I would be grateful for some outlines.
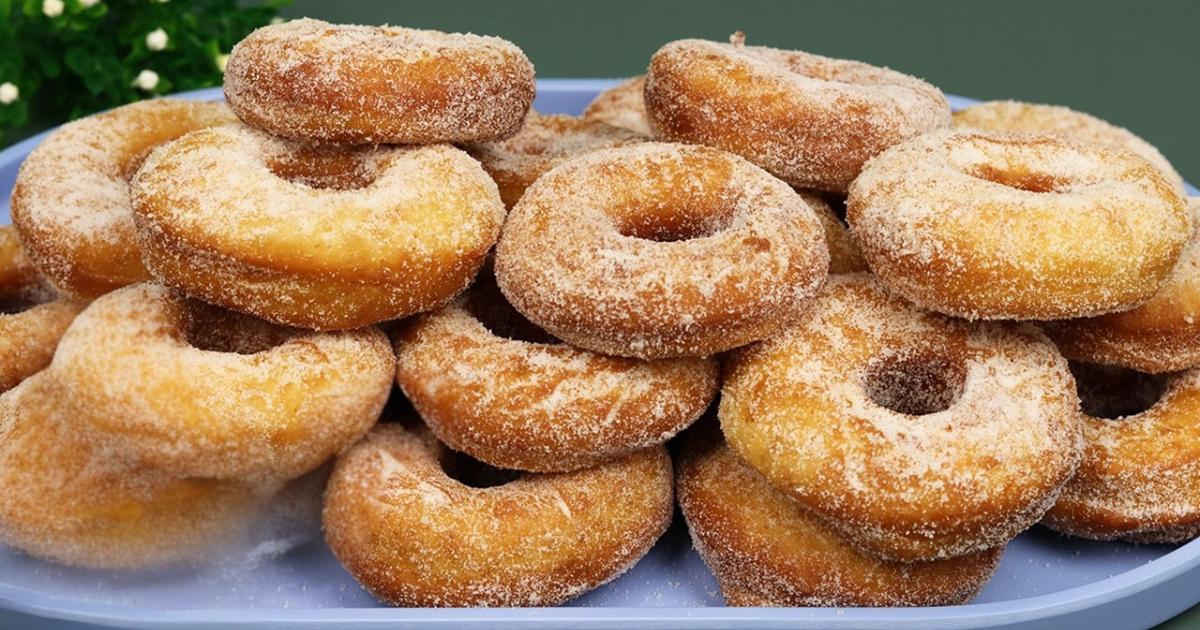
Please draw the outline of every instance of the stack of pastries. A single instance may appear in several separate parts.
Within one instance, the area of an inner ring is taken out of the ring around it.
[[[602,94],[578,118],[534,112],[534,67],[516,45],[499,38],[297,20],[256,30],[233,50],[226,70],[226,104],[148,100],[68,124],[53,133],[24,161],[12,196],[13,227],[0,229],[0,541],[35,556],[86,568],[129,569],[201,562],[296,488],[320,487],[325,541],[351,574],[382,601],[403,606],[553,606],[615,578],[639,560],[670,525],[677,498],[693,540],[731,606],[929,606],[969,602],[993,574],[1008,541],[1038,522],[1073,537],[1176,543],[1200,534],[1200,256],[1183,180],[1151,145],[1119,127],[1066,108],[1010,102],[983,103],[954,113],[937,87],[892,70],[795,51],[699,40],[671,41],[652,57],[646,74]]]

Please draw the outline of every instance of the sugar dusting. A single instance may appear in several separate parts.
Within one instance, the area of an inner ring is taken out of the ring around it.
[[[1169,275],[1193,230],[1192,216],[1184,201],[1158,170],[1137,155],[1116,147],[1078,143],[1059,136],[960,131],[934,132],[893,147],[870,162],[850,190],[847,216],[851,231],[869,265],[891,291],[926,308],[970,319],[1058,319],[1089,316],[1133,308],[1149,299]]]
[[[696,40],[681,40],[665,44],[652,58],[646,79],[645,102],[651,128],[659,138],[709,145],[739,154],[795,186],[831,191],[844,191],[868,159],[902,140],[950,125],[950,108],[943,94],[934,86],[902,73],[853,61],[834,59],[797,51]]]
[[[823,282],[828,268],[828,253],[819,219],[813,209],[786,185],[740,158],[705,147],[650,142],[593,152],[560,165],[533,184],[511,213],[496,249],[496,278],[507,299],[525,316],[558,338],[597,352],[645,358],[706,355],[767,337],[789,321]]]
[[[631,78],[614,87],[600,93],[584,109],[582,115],[585,119],[594,120],[625,129],[646,137],[652,136],[644,99],[645,75],[641,75]]]
[[[483,308],[510,308],[497,289],[477,286],[465,296],[439,311],[402,325],[395,332],[398,360],[397,381],[435,434],[451,447],[495,466],[538,471],[566,471],[596,465],[664,442],[698,418],[716,395],[718,368],[712,358],[663,359],[654,361],[604,356],[559,343],[535,343],[498,336],[468,309],[469,300],[487,300]]]
[[[502,38],[383,26],[335,25],[312,19],[299,19],[258,29],[233,47],[225,72],[225,94],[231,108],[245,122],[284,137],[339,143],[375,144],[384,143],[409,144],[480,141],[506,137],[517,130],[534,97],[534,68],[519,48]]]
[[[720,410],[721,425],[732,447],[774,484],[833,525],[855,544],[884,557],[911,560],[953,557],[1001,545],[1037,520],[1050,505],[1078,462],[1080,433],[1072,380],[1065,361],[1040,333],[1028,326],[976,325],[921,312],[891,297],[868,275],[835,276],[796,326],[765,342],[738,352],[727,366]],[[945,410],[914,417],[879,406],[868,396],[863,383],[870,362],[886,349],[914,348],[961,364],[966,376],[957,400]]]

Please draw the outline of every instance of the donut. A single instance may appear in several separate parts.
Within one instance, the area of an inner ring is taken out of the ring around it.
[[[955,127],[997,132],[1023,132],[1041,134],[1051,133],[1066,136],[1079,141],[1118,146],[1137,154],[1157,166],[1182,195],[1185,181],[1156,147],[1129,131],[1088,114],[1065,107],[1012,101],[989,101],[970,106],[953,113],[953,123]]]
[[[800,190],[795,191],[816,211],[822,227],[825,239],[830,255],[829,274],[841,274],[870,271],[847,227],[834,211],[829,203],[818,195]]]
[[[198,561],[249,525],[272,490],[238,482],[172,476],[152,467],[126,459],[100,446],[57,401],[63,398],[50,373],[42,371],[0,396],[0,481],[6,492],[0,504],[0,541],[32,555],[65,564],[98,569],[135,569]]]
[[[1165,375],[1151,375],[1117,367],[1078,363],[1072,365],[1082,402],[1085,451],[1077,473],[1042,520],[1044,524],[1057,531],[1083,538],[1151,543],[1179,543],[1200,536],[1200,369]]]
[[[80,309],[78,301],[58,297],[56,292],[31,264],[19,243],[15,229],[10,226],[0,226],[0,392],[10,389],[26,378],[41,370],[49,364],[59,339]]]
[[[378,418],[391,387],[395,362],[386,335],[374,328],[331,333],[287,329],[186,298],[157,285],[138,284],[104,295],[83,311],[63,337],[49,369],[56,376],[76,423],[148,464],[188,477],[291,479],[313,469],[364,435]]]
[[[531,110],[520,130],[511,138],[465,146],[466,150],[481,163],[484,169],[496,182],[506,208],[511,208],[530,184],[552,168],[574,156],[597,149],[621,146],[643,140],[636,133],[604,123],[565,115],[544,115]]]
[[[951,124],[949,104],[939,89],[923,81],[885,68],[801,52],[745,45],[736,36],[731,44],[692,39],[670,42],[654,53],[646,76],[645,106],[655,138],[714,146],[739,155],[795,186],[843,193],[869,159],[898,142]]]
[[[871,269],[892,292],[924,308],[969,319],[1053,320],[1086,317],[1134,308],[1150,299],[1166,280],[1192,233],[1194,222],[1184,200],[1158,170],[1137,155],[1116,147],[1080,143],[1058,136],[947,130],[925,135],[892,148],[872,160],[851,187],[847,212],[849,227]]]
[[[422,144],[483,141],[505,137],[517,131],[535,96],[534,67],[520,49],[502,38],[403,28],[336,25],[313,19],[299,19],[260,28],[241,40],[230,52],[224,76],[224,93],[230,107],[245,123],[285,138],[345,144]]]
[[[281,324],[321,330],[351,329],[439,307],[468,286],[497,238],[506,213],[495,184],[474,159],[452,146],[351,148],[298,145],[245,127],[228,126],[195,132],[152,153],[134,179],[133,200],[138,237],[147,267],[160,281],[201,299]]]
[[[828,273],[829,255],[815,210],[785,184],[739,157],[707,147],[648,142],[589,153],[557,167],[534,183],[510,213],[495,253],[496,280],[507,299],[520,313],[552,335],[578,347],[605,354],[650,359],[713,354],[769,336],[784,326],[816,291]]]
[[[953,558],[1000,546],[1041,518],[1075,470],[1081,451],[1081,432],[1072,378],[1066,361],[1037,329],[1027,324],[972,323],[921,311],[894,297],[871,275],[834,275],[798,324],[762,343],[734,353],[726,362],[718,419],[731,448],[766,479],[864,551],[888,560],[913,561]]]
[[[151,149],[197,129],[234,122],[235,118],[223,104],[167,99],[153,99],[128,105],[60,126],[30,153],[20,167],[11,198],[11,217],[31,260],[59,289],[82,298],[92,298],[122,286],[149,279],[136,244],[129,194],[129,181]]]
[[[560,343],[524,320],[508,305],[494,284],[482,280],[462,297],[438,312],[423,316],[395,331],[398,384],[437,438],[451,447],[493,466],[537,472],[562,472],[592,466],[665,442],[700,416],[716,395],[718,371],[717,361],[709,358],[685,358],[650,361],[601,355]]]
[[[913,563],[887,562],[861,552],[783,493],[774,488],[723,444],[717,431],[689,431],[677,469],[676,492],[696,549],[717,578],[728,605],[820,607],[932,606],[966,603],[975,597],[994,572],[1003,553],[1002,546],[956,558]]]
[[[394,605],[427,607],[498,606],[553,606],[609,581],[637,562],[664,532],[673,514],[671,461],[663,447],[655,447],[600,466],[567,473],[521,475],[506,484],[483,488],[469,486],[446,474],[448,451],[423,429],[409,431],[397,424],[382,424],[338,460],[327,490],[323,519],[327,543],[352,576],[377,598]]]
[[[644,98],[645,76],[641,75],[631,78],[610,89],[601,92],[586,106],[582,113],[583,118],[600,122],[626,129],[642,136],[650,137],[652,133],[649,124]]]
[[[1200,366],[1200,239],[1194,234],[1184,249],[1176,266],[1159,291],[1144,304],[1131,310],[1088,318],[1043,323],[1043,329],[1068,358],[1086,362],[1119,366],[1149,373],[1174,372]],[[1200,198],[1193,198],[1188,200],[1193,217],[1200,216]]]

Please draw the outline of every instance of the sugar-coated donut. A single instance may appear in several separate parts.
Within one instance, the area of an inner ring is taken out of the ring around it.
[[[239,125],[195,132],[152,153],[133,182],[134,211],[146,265],[156,277],[192,296],[282,324],[323,330],[354,328],[435,308],[449,301],[471,281],[498,236],[505,212],[494,182],[468,154],[450,146],[351,148],[339,147],[315,148],[278,139]]]
[[[553,606],[615,578],[639,560],[665,531],[673,512],[671,461],[663,447],[655,447],[600,466],[567,473],[523,475],[506,484],[483,488],[470,487],[446,475],[443,460],[449,452],[425,430],[408,431],[396,424],[382,424],[338,460],[327,490],[323,520],[327,543],[341,562],[366,589],[387,603],[408,606]]]
[[[1110,366],[1075,364],[1074,369],[1083,402],[1085,451],[1077,473],[1042,521],[1055,530],[1081,537],[1104,540],[1121,539],[1136,542],[1181,542],[1200,536],[1200,370],[1191,370],[1169,375],[1150,375]]]
[[[689,39],[668,43],[653,55],[646,78],[645,105],[654,135],[662,139],[709,145],[739,154],[795,186],[838,192],[844,192],[868,159],[902,140],[951,124],[949,104],[939,89],[912,76],[854,61],[834,59],[797,51]]]
[[[727,362],[719,412],[720,422],[730,446],[774,485],[826,521],[858,547],[889,560],[912,561],[954,557],[1000,546],[1043,516],[1074,471],[1080,456],[1081,432],[1072,380],[1066,361],[1040,332],[1028,325],[976,324],[921,311],[887,293],[875,277],[856,274],[833,277],[797,325],[762,343],[740,351]]]
[[[395,359],[386,336],[376,328],[330,333],[287,329],[183,297],[157,285],[139,284],[102,296],[81,313],[63,337],[49,369],[57,377],[77,425],[89,427],[93,436],[134,453],[138,459],[176,474],[197,477],[291,479],[313,469],[364,435],[378,418],[392,385]]]
[[[1060,106],[1037,104],[1013,101],[991,101],[970,106],[953,113],[954,126],[1001,132],[1053,133],[1063,135],[1081,141],[1119,146],[1138,154],[1159,168],[1182,194],[1184,190],[1184,180],[1157,148],[1129,131],[1088,114]]]
[[[790,498],[773,487],[722,443],[716,430],[712,436],[699,427],[686,436],[677,470],[676,492],[696,549],[716,576],[728,605],[824,607],[929,606],[960,604],[973,599],[994,572],[1003,553],[1003,547],[982,551],[956,558],[913,563],[887,562],[861,552]]]
[[[128,284],[149,279],[138,250],[130,206],[129,181],[149,152],[155,147],[194,130],[237,121],[223,104],[167,99],[155,99],[135,103],[69,123],[58,128],[29,154],[22,164],[12,193],[11,216],[32,261],[60,290],[88,299]]]
[[[1194,228],[1185,200],[1156,168],[1137,155],[1117,147],[1080,143],[1060,136],[958,131],[943,131],[924,135],[887,150],[868,164],[849,192],[847,220],[867,263],[891,291],[927,309],[971,319],[1062,319],[1091,316],[1133,308],[1149,300],[1170,274]]]
[[[495,37],[402,28],[336,25],[313,19],[300,19],[260,28],[239,42],[230,53],[225,71],[224,90],[229,105],[244,122],[282,137],[348,144],[420,144],[479,141],[505,137],[517,130],[535,95],[534,68],[522,51],[509,41]]]
[[[437,437],[448,446],[494,466],[539,472],[561,472],[590,466],[662,443],[693,422],[709,406],[717,391],[718,363],[712,358],[686,358],[649,361],[600,355],[558,342],[527,322],[508,305],[494,284],[481,280],[461,298],[438,312],[424,315],[395,331],[398,384]]]
[[[15,229],[10,226],[0,226],[0,392],[6,391],[48,365],[60,338],[82,306],[78,301],[58,297],[54,289],[29,261],[19,242]]]
[[[586,106],[582,114],[583,118],[602,122],[629,130],[640,135],[648,137],[652,135],[646,111],[644,98],[645,76],[641,75],[631,78],[614,87],[600,93]]]
[[[1172,372],[1200,366],[1200,234],[1194,234],[1182,253],[1176,266],[1159,291],[1147,302],[1131,310],[1082,319],[1046,322],[1042,328],[1068,358],[1102,364],[1115,365],[1150,373]],[[1189,202],[1195,222],[1200,215],[1200,198],[1191,198]]]
[[[496,250],[496,279],[509,302],[528,319],[556,337],[594,352],[648,359],[708,355],[764,338],[781,329],[825,280],[830,262],[822,228],[814,209],[784,183],[739,157],[708,147],[648,142],[590,153],[555,168],[532,185],[511,212]]]
[[[821,197],[810,192],[798,190],[797,192],[810,206],[816,210],[822,226],[826,243],[830,254],[829,274],[840,274],[870,271],[847,227],[834,211],[828,202]]]
[[[519,199],[527,187],[547,171],[577,155],[599,149],[620,146],[643,140],[640,136],[627,130],[604,123],[565,115],[544,115],[531,110],[520,130],[510,138],[466,146],[466,150],[477,159],[497,183],[501,198],[507,208],[511,208]]]
[[[107,451],[58,403],[62,398],[49,371],[34,375],[0,397],[0,484],[5,488],[0,507],[0,541],[33,555],[66,564],[105,569],[130,569],[197,561],[248,525],[272,490],[236,482],[176,477]]]

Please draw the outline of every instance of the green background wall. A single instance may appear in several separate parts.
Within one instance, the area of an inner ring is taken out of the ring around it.
[[[663,43],[676,38],[697,37],[723,40],[735,29],[746,31],[749,43],[796,49],[883,65],[930,80],[947,92],[986,99],[1007,98],[1061,104],[1089,112],[1131,129],[1157,146],[1191,182],[1200,182],[1200,27],[1200,2],[1025,1],[925,2],[841,1],[774,2],[757,0],[733,2],[662,0],[559,1],[537,0],[497,1],[296,0],[284,15],[314,17],[340,22],[399,25],[498,35],[514,41],[526,51],[542,77],[617,77],[643,72],[650,56]]]

